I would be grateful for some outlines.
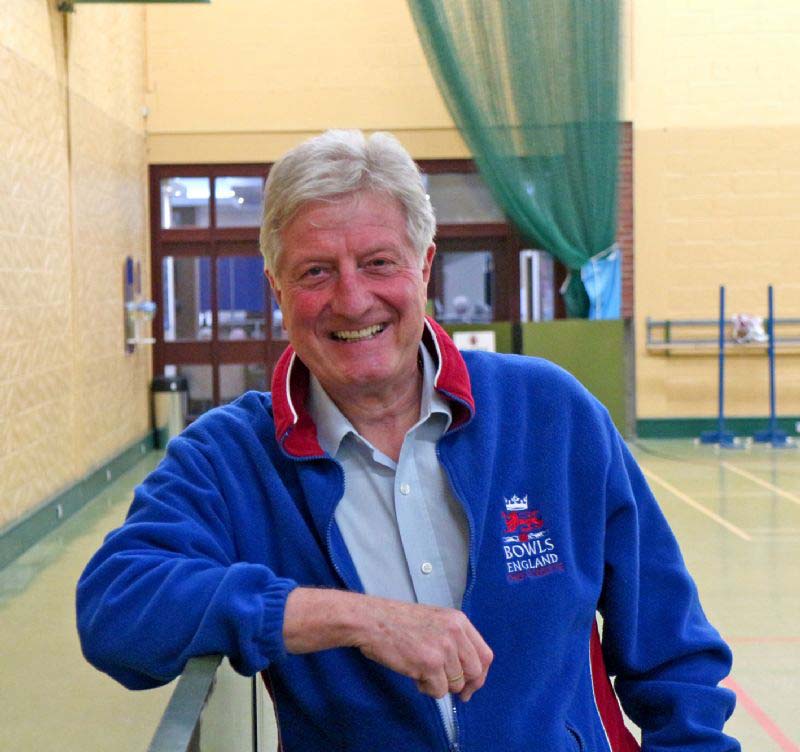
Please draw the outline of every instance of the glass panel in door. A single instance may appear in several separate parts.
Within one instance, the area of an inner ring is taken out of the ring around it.
[[[217,261],[217,299],[219,322],[219,340],[263,340],[267,338],[266,319],[267,282],[263,269],[263,260],[261,256],[222,256]]]
[[[493,255],[491,251],[444,251],[438,256],[441,267],[441,286],[437,293],[435,304],[437,318],[444,323],[485,323],[493,321],[493,288],[494,284]]]
[[[212,334],[211,285],[211,258],[204,256],[167,256],[162,259],[162,294],[163,342],[211,340]]]
[[[198,228],[205,228],[209,226],[210,179],[206,177],[171,177],[160,180],[161,229]]]

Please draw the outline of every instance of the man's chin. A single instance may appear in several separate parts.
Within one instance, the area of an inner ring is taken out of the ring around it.
[[[400,374],[397,369],[384,364],[367,364],[361,363],[352,368],[344,369],[336,373],[329,372],[321,377],[317,375],[324,388],[330,393],[346,394],[351,398],[356,397],[360,394],[366,396],[388,391],[396,392],[408,383],[413,374]]]

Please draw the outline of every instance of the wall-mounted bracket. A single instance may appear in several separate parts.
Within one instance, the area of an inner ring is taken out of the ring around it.
[[[157,307],[155,302],[141,299],[141,265],[129,256],[125,258],[124,279],[124,315],[125,351],[129,354],[134,353],[136,346],[155,344],[156,339],[144,334],[145,327],[154,317]]]

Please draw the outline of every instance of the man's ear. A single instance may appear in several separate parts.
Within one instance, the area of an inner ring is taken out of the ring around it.
[[[272,289],[279,306],[281,305],[281,297],[282,297],[280,288],[279,288],[275,279],[269,271],[265,269],[265,274]]]
[[[427,284],[430,277],[431,269],[436,250],[436,245],[432,243],[425,252],[422,269],[423,281]]]

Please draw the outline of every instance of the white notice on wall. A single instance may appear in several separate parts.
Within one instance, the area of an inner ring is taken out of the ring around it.
[[[453,333],[453,340],[456,346],[462,350],[476,350],[490,352],[496,352],[496,341],[495,332],[491,330],[481,331],[458,331]]]

